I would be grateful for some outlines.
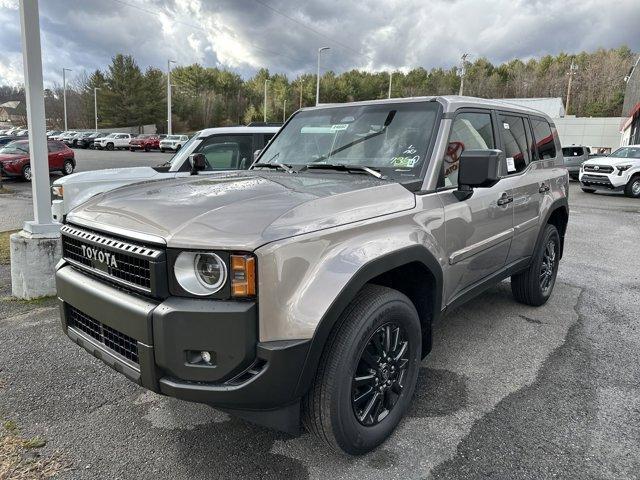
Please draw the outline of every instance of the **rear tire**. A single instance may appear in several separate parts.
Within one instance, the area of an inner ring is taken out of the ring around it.
[[[73,173],[74,169],[74,164],[72,160],[68,159],[64,161],[62,172],[64,176],[69,175]]]
[[[556,279],[560,257],[560,237],[555,225],[547,224],[544,229],[540,246],[534,254],[530,265],[526,270],[511,277],[511,287],[514,298],[521,303],[533,306],[541,306],[550,298]]]
[[[28,164],[23,167],[21,179],[24,181],[30,182],[32,179],[32,172],[31,168],[29,164]]]
[[[640,174],[635,174],[630,180],[625,187],[625,196],[632,198],[640,198]]]
[[[595,189],[591,189],[583,187],[581,187],[582,191],[586,193],[595,193]]]
[[[366,285],[341,315],[326,343],[312,387],[303,400],[303,422],[307,430],[326,442],[332,449],[354,455],[363,454],[383,443],[393,431],[404,415],[411,401],[415,388],[421,356],[421,332],[420,321],[414,305],[404,294],[390,288],[374,285]]]

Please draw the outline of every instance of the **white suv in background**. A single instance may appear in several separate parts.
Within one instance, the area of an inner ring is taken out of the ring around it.
[[[196,133],[167,163],[154,167],[132,167],[80,172],[59,178],[53,182],[52,191],[53,202],[52,211],[54,220],[61,222],[69,211],[95,195],[126,185],[139,182],[186,176],[191,175],[191,164],[188,157],[193,153],[201,153],[205,155],[206,165],[204,170],[197,172],[201,175],[211,174],[223,171],[247,169],[254,162],[254,155],[265,146],[278,131],[280,127],[227,127],[206,129]]]
[[[159,142],[160,152],[164,152],[167,150],[176,151],[180,150],[189,140],[189,137],[186,135],[169,135]]]
[[[134,136],[128,133],[112,133],[106,136],[95,140],[94,144],[95,148],[102,149],[110,150],[119,149],[129,149],[129,143]]]
[[[630,145],[618,149],[607,156],[592,158],[583,163],[580,170],[579,178],[583,192],[592,193],[598,190],[623,191],[627,197],[640,198],[640,145]]]

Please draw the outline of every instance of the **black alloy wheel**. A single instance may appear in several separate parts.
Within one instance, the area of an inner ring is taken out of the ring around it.
[[[404,328],[394,323],[390,323],[380,327],[373,333],[361,354],[359,363],[352,381],[352,405],[355,416],[363,426],[374,426],[387,417],[397,403],[404,388],[404,382],[409,361],[409,345]]]

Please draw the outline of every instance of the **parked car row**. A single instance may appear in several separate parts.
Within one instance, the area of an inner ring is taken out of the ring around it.
[[[0,136],[6,136],[21,137],[28,136],[28,129],[20,128],[12,128],[8,129],[0,129]]]

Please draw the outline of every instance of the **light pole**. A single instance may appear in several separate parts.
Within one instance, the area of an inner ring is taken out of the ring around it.
[[[283,104],[283,124],[286,120],[286,99],[284,99]]]
[[[317,75],[316,96],[316,106],[319,105],[320,82],[320,60],[321,52],[327,50],[331,49],[330,48],[331,47],[326,47],[321,47],[318,49],[317,60]]]
[[[68,68],[64,68],[62,69],[63,77],[63,98],[64,120],[64,129],[66,132],[68,128],[67,123],[67,113],[66,92],[66,71],[72,71],[72,70]]]
[[[568,74],[567,75],[569,76],[567,92],[567,97],[565,109],[565,115],[569,115],[570,99],[571,95],[572,79],[578,69],[578,67],[574,62],[572,59]]]
[[[264,100],[263,115],[264,123],[268,122],[267,121],[267,89],[268,79],[265,79],[264,86]]]
[[[98,129],[98,120],[97,101],[97,91],[102,89],[98,87],[94,87],[94,102],[95,122],[95,130],[97,133]]]
[[[389,81],[388,96],[389,100],[391,98],[392,80],[393,72],[389,72]]]
[[[464,53],[461,57],[461,81],[460,85],[459,94],[461,96],[463,95],[464,87],[464,82],[466,71],[466,61],[469,55],[468,53]]]
[[[177,63],[173,60],[168,60],[167,65],[168,66],[167,71],[167,134],[170,135],[172,134],[172,115],[171,98],[172,94],[171,87],[171,63]]]

